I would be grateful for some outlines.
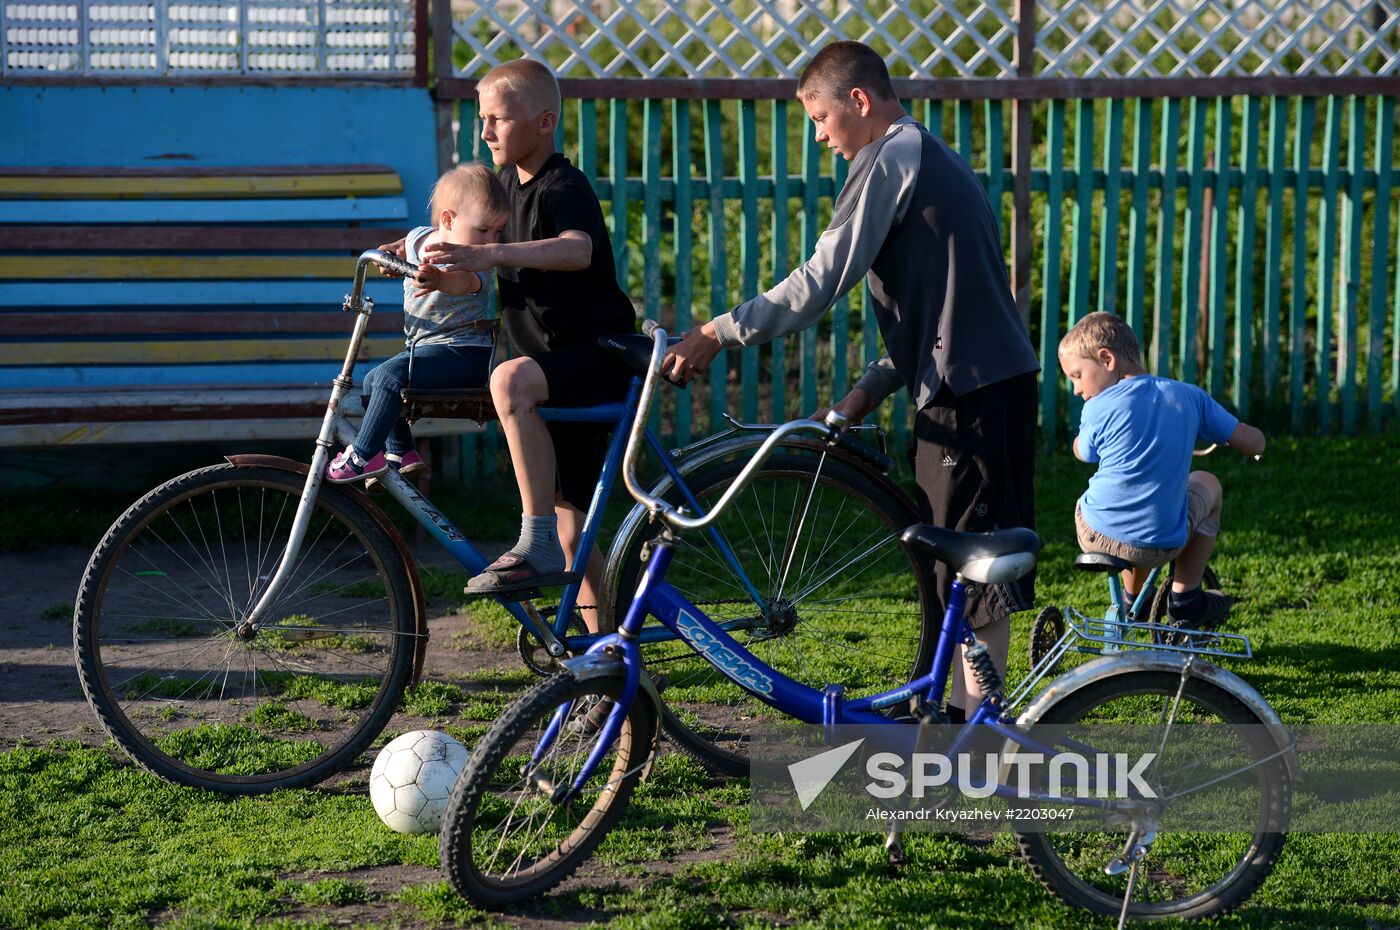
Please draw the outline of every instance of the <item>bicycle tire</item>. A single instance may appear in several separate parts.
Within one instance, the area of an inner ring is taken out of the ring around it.
[[[274,468],[220,464],[178,476],[141,497],[112,525],[96,548],[83,575],[75,611],[74,650],[82,687],[102,726],[136,764],[169,781],[228,794],[253,794],[318,783],[356,759],[393,716],[411,673],[416,633],[411,582],[393,541],[351,494],[323,484],[295,570],[263,626],[251,638],[240,638],[233,628],[255,603],[278,564],[305,483],[302,475]]]
[[[591,732],[578,724],[587,722],[592,704],[582,699],[616,698],[622,693],[624,678],[621,670],[579,681],[567,670],[540,681],[509,706],[478,742],[448,801],[439,841],[440,865],[451,886],[463,897],[492,910],[545,893],[573,873],[588,858],[620,817],[651,759],[657,722],[653,705],[644,692],[638,690],[616,742],[611,764],[605,755],[584,791],[594,801],[577,817],[574,803],[555,803],[551,788],[571,783],[602,730],[597,719]],[[570,709],[555,741],[532,770],[529,761],[557,708],[567,704]],[[502,852],[516,857],[500,870],[495,866]],[[492,844],[497,828],[502,836]],[[526,861],[532,850],[539,853]]]
[[[1058,607],[1049,606],[1042,609],[1034,619],[1028,645],[1029,668],[1033,670],[1064,636],[1066,628],[1062,612]],[[1047,674],[1054,669],[1053,665],[1045,670]]]
[[[1242,904],[1268,877],[1282,849],[1291,810],[1291,779],[1263,720],[1231,691],[1193,676],[1181,691],[1181,721],[1215,725],[1212,735],[1239,739],[1239,760],[1254,759],[1255,767],[1222,784],[1231,792],[1230,803],[1240,803],[1239,794],[1257,795],[1257,816],[1251,801],[1246,812],[1255,822],[1253,832],[1161,831],[1139,869],[1136,887],[1155,900],[1129,902],[1128,917],[1135,919],[1192,919],[1218,916]],[[1062,902],[1106,916],[1119,916],[1126,887],[1126,876],[1107,877],[1101,868],[1126,845],[1123,832],[1060,833],[1016,831],[1020,851],[1041,884]],[[1163,701],[1173,700],[1182,686],[1180,672],[1155,670],[1129,670],[1067,692],[1036,721],[1033,736],[1045,726],[1062,726],[1103,718],[1122,722],[1125,709],[1138,708],[1144,716],[1159,712]],[[1233,756],[1197,763],[1195,767],[1231,765]],[[1167,755],[1164,736],[1160,754]]]
[[[739,620],[753,625],[732,634],[763,661],[794,680],[818,689],[842,681],[848,697],[888,690],[929,671],[942,619],[931,563],[903,547],[898,536],[919,518],[910,505],[845,461],[827,455],[784,452],[773,456],[719,521],[720,533],[748,545],[741,562],[766,599],[758,609],[701,531],[682,537],[666,579],[717,620]],[[661,725],[672,744],[716,774],[740,777],[748,773],[747,739],[757,721],[776,714],[742,690],[680,640],[642,645],[648,670],[666,675]],[[640,578],[640,547],[659,530],[654,524],[640,524],[621,552],[613,620],[620,623]],[[741,458],[706,463],[685,479],[702,506],[724,493],[747,462]],[[854,574],[818,581],[829,566],[852,561],[846,557],[878,544],[872,558]],[[793,599],[784,594],[784,575],[773,576],[778,565],[799,563],[804,584]],[[862,578],[885,585],[872,596],[856,598]],[[788,536],[778,540],[779,518],[787,520]],[[849,518],[833,542],[836,523]],[[768,553],[762,551],[763,537],[768,537]]]

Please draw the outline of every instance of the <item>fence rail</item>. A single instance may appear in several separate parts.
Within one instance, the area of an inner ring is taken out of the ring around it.
[[[1400,344],[1397,340],[1400,282],[1393,270],[1397,224],[1394,97],[1047,100],[1029,105],[1033,133],[1027,221],[1038,256],[1028,281],[1030,334],[1049,368],[1042,378],[1041,427],[1046,443],[1056,442],[1077,420],[1078,408],[1054,365],[1058,337],[1093,308],[1120,312],[1141,336],[1150,370],[1199,383],[1246,417],[1295,432],[1381,430],[1400,415]],[[816,146],[800,106],[787,100],[568,100],[558,141],[594,183],[612,229],[619,277],[647,316],[681,330],[767,288],[811,254],[845,176],[846,163]],[[841,395],[882,348],[864,288],[841,300],[822,326],[782,341],[719,356],[705,386],[669,396],[663,423],[678,443],[720,426],[726,410],[748,421],[803,415]],[[1001,214],[1007,242],[1014,233],[1013,106],[999,100],[906,102],[913,115],[952,145],[976,168]],[[490,159],[476,132],[474,101],[460,102],[461,158]],[[906,439],[910,412],[901,394],[881,413],[899,445]]]

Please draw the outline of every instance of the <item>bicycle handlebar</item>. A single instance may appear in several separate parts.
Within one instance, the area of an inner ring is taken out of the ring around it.
[[[411,277],[417,274],[418,265],[399,258],[394,254],[377,249],[372,249],[364,252],[360,257],[361,262],[373,262],[386,270],[404,277]]]
[[[660,517],[676,530],[693,530],[706,528],[728,507],[782,442],[793,433],[816,433],[859,456],[868,463],[892,465],[888,457],[841,433],[846,418],[833,410],[824,422],[809,419],[796,420],[781,425],[770,434],[718,501],[703,516],[689,517],[672,505],[647,493],[636,477],[636,462],[643,444],[642,439],[668,345],[666,331],[653,320],[643,324],[643,333],[652,337],[653,345],[651,360],[629,436],[623,463],[623,479],[629,493],[655,516]],[[862,447],[860,452],[849,448],[851,444]]]
[[[364,313],[362,297],[367,268],[371,264],[375,264],[387,270],[404,277],[414,277],[418,270],[418,266],[379,249],[371,249],[362,252],[357,261],[352,292],[346,298],[344,306],[348,310]]]
[[[843,431],[839,433],[835,442],[836,446],[882,474],[888,474],[893,470],[895,463],[894,459],[868,444],[860,441]],[[829,413],[828,420],[832,417]]]

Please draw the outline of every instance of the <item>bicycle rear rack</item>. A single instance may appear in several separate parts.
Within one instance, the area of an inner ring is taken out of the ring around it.
[[[1161,623],[1140,621],[1119,621],[1087,616],[1067,605],[1062,613],[1069,628],[1007,698],[1007,710],[1013,710],[1035,692],[1036,686],[1054,670],[1061,658],[1071,651],[1095,655],[1131,650],[1151,650],[1238,659],[1252,659],[1252,647],[1248,637],[1241,634],[1201,630]]]

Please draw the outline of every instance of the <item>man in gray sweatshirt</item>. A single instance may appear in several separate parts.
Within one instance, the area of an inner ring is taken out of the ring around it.
[[[965,161],[903,111],[880,55],[861,43],[843,40],[823,48],[803,73],[797,93],[821,141],[851,162],[850,172],[812,257],[771,290],[692,330],[669,353],[662,370],[681,383],[706,370],[721,348],[761,344],[815,325],[840,297],[866,277],[887,351],[834,407],[857,423],[903,385],[910,391],[917,411],[911,451],[923,520],[968,532],[1034,524],[1033,464],[1039,363],[1011,294],[995,213],[982,185]],[[1003,671],[1010,640],[1010,614],[1033,606],[1034,576],[974,593],[968,619]],[[954,723],[981,698],[974,679],[959,662],[948,705]],[[936,570],[944,603],[951,587],[951,573],[941,564]]]

